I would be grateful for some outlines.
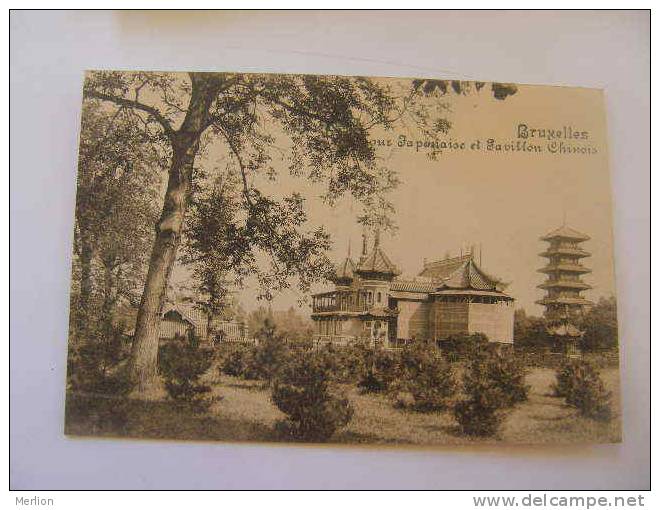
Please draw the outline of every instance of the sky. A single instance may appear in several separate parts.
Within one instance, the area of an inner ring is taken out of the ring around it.
[[[395,206],[398,231],[381,235],[381,246],[406,277],[421,272],[424,259],[437,260],[448,254],[455,255],[473,245],[481,248],[481,262],[484,270],[510,283],[507,292],[516,299],[516,306],[538,316],[543,309],[534,302],[544,294],[537,286],[544,278],[537,270],[545,263],[539,254],[545,246],[538,238],[564,223],[592,237],[583,247],[593,255],[584,262],[593,272],[583,279],[595,288],[583,294],[592,301],[615,293],[612,247],[612,209],[606,138],[607,132],[602,91],[582,88],[532,86],[519,86],[517,93],[503,101],[494,99],[487,86],[479,92],[463,96],[447,95],[441,99],[450,106],[446,116],[453,126],[444,139],[465,144],[465,150],[444,150],[434,162],[423,148],[417,151],[416,142],[425,138],[414,130],[399,128],[387,133],[374,133],[374,137],[392,141],[392,146],[378,147],[378,155],[384,164],[398,172],[402,184],[389,196]],[[305,195],[310,228],[322,224],[331,235],[333,246],[330,256],[338,262],[347,255],[350,243],[354,259],[360,254],[362,228],[355,222],[360,207],[350,199],[345,199],[332,209],[320,201],[321,188],[291,177],[284,170],[271,192],[278,195],[297,190]],[[555,139],[553,144],[546,138],[526,138],[526,143],[540,146],[540,152],[486,150],[488,138],[503,144],[516,144],[520,123],[532,128],[559,131],[586,132],[586,139],[572,140]],[[277,294],[271,304],[274,310],[298,307],[302,296],[293,289]],[[248,311],[266,303],[256,300],[253,283],[248,280],[248,286],[237,294],[242,305]],[[560,143],[592,152],[588,154],[549,152]],[[386,79],[394,87],[404,89],[410,85],[410,80]],[[223,148],[210,149],[209,159],[224,159]],[[413,141],[413,147],[397,147],[400,134]],[[316,285],[313,291],[328,290],[331,285]],[[309,305],[302,305],[301,313],[310,313]],[[472,148],[477,139],[481,145]]]

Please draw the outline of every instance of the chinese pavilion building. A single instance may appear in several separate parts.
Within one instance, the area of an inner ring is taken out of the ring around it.
[[[333,280],[335,286],[334,290],[313,295],[312,318],[315,322],[317,339],[326,342],[345,344],[357,341],[367,341],[389,347],[396,346],[411,340],[440,341],[456,334],[484,333],[491,341],[509,344],[513,343],[513,330],[514,298],[504,293],[506,285],[496,278],[485,273],[476,263],[472,253],[426,263],[417,277],[410,279],[402,278],[398,269],[380,247],[379,238],[377,234],[373,247],[369,252],[365,236],[361,256],[356,262],[349,256],[337,266]]]
[[[587,235],[579,232],[564,225],[539,239],[549,244],[540,256],[548,259],[547,264],[538,271],[547,275],[546,280],[538,287],[546,291],[546,295],[536,303],[545,307],[544,315],[548,324],[548,331],[555,339],[557,348],[570,355],[578,354],[580,341],[583,333],[575,324],[583,314],[593,303],[582,296],[582,292],[592,288],[588,284],[582,281],[582,275],[592,272],[582,264],[581,260],[591,255],[580,244],[590,239]]]

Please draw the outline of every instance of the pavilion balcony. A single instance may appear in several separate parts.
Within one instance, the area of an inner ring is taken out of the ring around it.
[[[381,305],[374,303],[370,300],[366,292],[343,291],[333,291],[325,293],[312,295],[312,313],[335,312],[364,312]]]

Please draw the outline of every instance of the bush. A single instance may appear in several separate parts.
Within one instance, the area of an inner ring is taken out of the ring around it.
[[[274,325],[267,320],[264,326],[257,334],[259,341],[258,346],[238,346],[223,355],[220,365],[220,373],[249,380],[260,380],[265,381],[269,384],[275,376],[279,368],[288,355],[289,351],[283,337],[277,333]]]
[[[366,348],[363,355],[364,363],[363,373],[357,386],[365,393],[386,391],[391,383],[395,380],[398,374],[398,362],[397,355],[393,352],[378,348]]]
[[[336,382],[343,383],[354,383],[359,380],[360,376],[365,373],[365,357],[366,351],[364,346],[358,345],[351,345],[338,348],[329,343],[320,351],[325,358],[329,368],[332,379]]]
[[[473,354],[467,364],[463,379],[463,387],[467,398],[457,403],[454,408],[454,415],[463,433],[467,435],[484,436],[492,436],[496,434],[499,426],[505,415],[505,410],[519,402],[527,399],[529,387],[524,384],[525,371],[521,363],[509,354],[503,353],[495,347],[488,346]]]
[[[439,350],[435,346],[418,343],[406,347],[402,352],[399,370],[399,377],[390,387],[391,397],[400,405],[406,406],[405,397],[409,395],[412,399],[411,407],[418,411],[427,412],[445,409],[449,406],[457,390],[457,383],[451,366],[441,355]]]
[[[553,387],[555,396],[564,397],[567,403],[577,408],[583,416],[599,421],[608,421],[612,418],[611,393],[606,390],[603,382],[597,370],[590,363],[583,360],[570,360],[556,372],[556,382]]]
[[[288,418],[287,422],[277,425],[281,432],[303,441],[327,441],[337,429],[346,425],[352,417],[354,410],[346,398],[339,398],[332,394],[328,385],[330,375],[326,359],[321,353],[296,353],[282,366],[274,383],[272,393],[272,401]]]
[[[493,386],[499,390],[498,394],[501,401],[501,407],[510,407],[527,400],[530,387],[525,384],[526,368],[522,361],[516,357],[514,353],[503,352],[495,346],[489,346],[473,354],[468,362],[464,385],[468,388],[482,388]],[[490,397],[495,399],[495,394]]]
[[[120,364],[127,359],[129,351],[128,343],[124,341],[122,327],[107,324],[100,328],[89,332],[87,337],[78,345],[71,348],[67,361],[67,378],[70,389],[76,391],[118,396],[128,394],[132,388],[129,378],[119,370]]]
[[[499,426],[504,417],[501,406],[501,396],[499,390],[492,388],[484,389],[479,393],[471,395],[468,399],[460,401],[454,406],[454,416],[458,423],[463,434],[474,436],[486,437],[493,436],[497,433]]]
[[[237,377],[244,377],[244,375],[247,371],[247,367],[252,363],[249,358],[252,353],[250,349],[241,347],[230,351],[223,356],[220,367],[220,372],[227,375]]]
[[[192,405],[193,409],[201,411],[207,409],[210,404],[209,393],[212,388],[199,382],[200,377],[209,369],[212,363],[212,352],[201,349],[194,338],[190,340],[177,338],[160,347],[159,358],[159,370],[165,381],[165,387],[170,397],[177,402],[184,402]]]
[[[453,362],[464,360],[469,358],[477,353],[483,348],[488,345],[488,337],[481,333],[476,333],[472,334],[460,334],[452,335],[438,343],[442,353],[448,361]]]

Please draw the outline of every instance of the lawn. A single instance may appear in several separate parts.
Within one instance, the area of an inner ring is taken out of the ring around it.
[[[359,393],[355,386],[345,385],[340,388],[342,394],[348,397],[355,407],[355,415],[347,427],[337,432],[331,441],[336,443],[438,445],[497,443],[537,444],[544,443],[599,443],[620,441],[621,431],[618,370],[605,368],[601,374],[606,385],[614,394],[613,403],[616,417],[609,423],[600,423],[580,417],[575,409],[565,405],[562,399],[549,396],[554,378],[554,370],[537,368],[530,371],[526,381],[531,387],[528,401],[518,405],[507,417],[502,426],[498,437],[489,439],[474,439],[461,436],[450,412],[428,413],[411,412],[395,408],[385,396]],[[68,394],[65,432],[69,435],[117,436],[145,438],[235,441],[279,441],[274,429],[276,422],[285,417],[271,402],[269,391],[259,382],[246,381],[233,377],[208,374],[208,381],[213,387],[213,403],[208,412],[200,415],[192,413],[186,407],[166,401],[119,400]]]

